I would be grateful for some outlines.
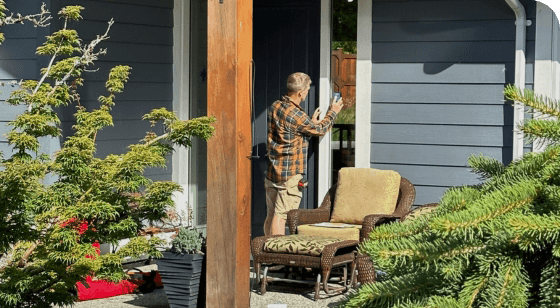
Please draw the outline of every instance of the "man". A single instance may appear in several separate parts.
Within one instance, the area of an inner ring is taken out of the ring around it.
[[[294,73],[287,78],[287,94],[277,101],[273,103],[268,112],[268,167],[265,182],[267,209],[267,217],[264,224],[264,231],[265,235],[285,234],[285,225],[288,211],[299,207],[302,196],[302,188],[298,184],[302,179],[306,170],[308,147],[307,137],[324,135],[331,129],[338,114],[343,106],[342,99],[332,103],[323,120],[319,121],[320,111],[316,110],[311,119],[300,105],[306,98],[310,88],[311,80],[309,76],[303,73]]]

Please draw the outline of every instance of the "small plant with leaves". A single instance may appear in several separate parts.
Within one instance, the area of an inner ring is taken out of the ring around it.
[[[163,181],[155,182],[143,175],[146,168],[164,167],[174,146],[190,146],[193,136],[207,140],[214,134],[213,116],[181,121],[172,111],[157,108],[143,117],[153,125],[161,122],[165,131],[161,136],[149,131],[139,143],[130,145],[126,153],[109,155],[104,158],[95,157],[98,131],[113,125],[112,109],[117,95],[123,91],[130,74],[130,67],[117,65],[110,72],[106,84],[107,94],[99,97],[99,107],[89,110],[80,104],[78,90],[84,83],[82,73],[107,51],[96,46],[107,38],[113,21],[110,21],[106,32],[87,44],[82,43],[77,31],[68,27],[69,21],[81,19],[82,6],[67,6],[58,13],[65,26],[46,38],[46,42],[36,50],[37,54],[51,57],[48,66],[42,69],[40,80],[24,80],[6,101],[13,106],[24,105],[27,109],[8,124],[13,127],[6,137],[14,153],[0,153],[0,256],[10,252],[12,259],[8,265],[0,269],[0,307],[41,307],[50,308],[54,305],[69,305],[77,300],[74,290],[77,282],[83,281],[88,274],[111,282],[127,278],[121,264],[124,257],[160,256],[161,239],[138,236],[146,221],[155,221],[166,217],[166,209],[173,206],[172,194],[181,188],[177,183]],[[41,152],[39,138],[61,138],[60,120],[54,108],[63,108],[71,104],[76,104],[74,132],[65,140],[61,150],[53,154]],[[49,18],[44,6],[40,14],[28,16],[7,16],[3,13],[6,9],[4,1],[0,0],[0,25],[33,20],[40,26]],[[123,238],[129,238],[130,242],[113,253],[98,255],[93,243],[110,243],[115,245]],[[50,185],[44,184],[47,176],[56,180]]]
[[[202,233],[195,229],[189,228],[181,227],[178,232],[177,236],[172,240],[171,245],[171,252],[183,254],[203,254],[203,246],[205,242],[205,239]]]

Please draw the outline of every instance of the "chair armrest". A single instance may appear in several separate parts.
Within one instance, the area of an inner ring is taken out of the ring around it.
[[[289,227],[290,234],[297,234],[297,226],[305,224],[310,224],[324,222],[328,222],[330,219],[330,213],[329,209],[325,209],[317,208],[319,209],[304,210],[300,209],[290,210],[287,214],[287,223]]]
[[[399,220],[401,217],[401,215],[389,214],[372,214],[364,217],[362,225],[362,229],[360,231],[360,243],[362,243],[367,237],[369,233],[373,230],[375,226]]]

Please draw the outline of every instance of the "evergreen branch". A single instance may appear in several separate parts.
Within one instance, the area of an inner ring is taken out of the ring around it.
[[[495,190],[499,190],[517,183],[534,180],[541,181],[546,180],[555,174],[555,170],[560,164],[560,146],[554,145],[546,148],[543,152],[539,153],[530,152],[525,154],[521,160],[514,161],[509,164],[503,174],[497,177],[492,178],[485,182],[481,188],[481,193],[488,193]]]
[[[457,268],[464,268],[471,257],[486,249],[486,243],[478,238],[470,239],[466,239],[462,237],[449,237],[445,238],[435,237],[434,234],[424,233],[408,238],[404,238],[387,241],[367,241],[360,246],[361,253],[365,253],[371,256],[374,263],[374,267],[390,273],[397,272],[401,272],[405,268],[407,272],[431,267],[435,266],[441,274],[447,277],[455,277],[457,274]],[[414,266],[409,265],[413,262]]]
[[[560,304],[560,198],[560,144],[549,143],[542,153],[527,153],[520,159],[512,162],[506,167],[497,160],[480,156],[471,156],[469,162],[474,171],[487,180],[482,185],[448,189],[441,199],[436,210],[417,221],[397,223],[376,228],[359,249],[371,256],[375,268],[386,272],[380,283],[365,285],[357,292],[350,295],[343,307],[441,308],[456,307],[476,308],[489,307],[499,308],[555,307]],[[560,141],[560,120],[530,120],[522,128],[530,140]],[[534,96],[531,92],[522,93],[511,86],[503,92],[512,92],[517,97],[509,97],[549,116],[560,116],[560,103]],[[429,279],[438,279],[431,284]]]
[[[434,219],[431,224],[432,229],[443,234],[448,234],[456,230],[466,230],[480,227],[482,223],[489,221],[514,210],[531,204],[538,194],[540,183],[533,181],[524,181],[498,191],[494,191],[474,202],[465,210],[439,217]]]
[[[469,280],[465,285],[464,292],[463,292],[465,296],[468,299],[466,308],[472,308],[478,296],[484,287],[485,287],[489,280],[489,276],[484,276],[480,277],[472,277],[478,281]]]
[[[507,269],[505,275],[504,281],[502,287],[500,291],[500,294],[498,298],[498,301],[495,307],[498,308],[502,307],[504,304],[507,291],[511,282],[513,278],[511,273],[512,271],[513,265],[510,265]]]
[[[424,298],[431,296],[436,287],[444,283],[434,272],[424,272],[395,278],[389,281],[378,282],[364,285],[355,293],[348,297],[343,304],[346,308],[369,307],[390,307],[403,302]]]
[[[520,236],[519,241],[520,247],[530,251],[534,251],[541,248],[544,242],[549,242],[558,241],[560,238],[560,216],[554,215],[527,215],[525,216],[518,216],[510,220],[510,224],[515,233]]]
[[[423,299],[415,302],[410,302],[401,304],[393,307],[394,308],[465,308],[465,306],[460,304],[455,298],[448,296],[442,297],[444,296],[433,296],[427,299],[428,300]]]
[[[467,208],[467,206],[479,199],[481,195],[480,187],[474,186],[463,186],[459,187],[452,187],[446,190],[439,203],[435,210],[428,214],[433,217],[439,217],[444,216],[450,213],[458,212]]]
[[[484,289],[484,293],[481,299],[481,306],[490,307],[525,308],[528,303],[528,293],[524,291],[528,288],[528,278],[524,271],[521,258],[517,255],[511,257],[499,258],[496,261],[494,270],[490,271],[490,277],[488,287]]]
[[[560,105],[558,101],[541,95],[535,95],[534,91],[527,89],[522,90],[512,85],[507,85],[503,92],[505,96],[508,100],[517,101],[535,110],[544,114],[556,117],[560,116]]]
[[[423,232],[428,230],[428,215],[424,215],[414,220],[406,220],[405,223],[394,223],[384,224],[377,227],[369,234],[369,241],[387,241],[391,240],[404,238],[419,234]]]
[[[560,260],[557,258],[550,258],[543,267],[540,276],[539,284],[540,288],[538,295],[540,300],[539,308],[554,307],[560,306],[560,268],[559,264]]]
[[[551,142],[557,143],[560,142],[560,122],[557,120],[535,119],[530,119],[518,128],[526,134],[525,138],[526,138],[528,142],[536,142],[541,145],[544,143]]]
[[[468,159],[468,163],[474,173],[478,174],[484,179],[488,179],[503,174],[504,170],[505,170],[505,166],[495,158],[486,157],[481,154],[479,156],[475,155],[471,155]]]

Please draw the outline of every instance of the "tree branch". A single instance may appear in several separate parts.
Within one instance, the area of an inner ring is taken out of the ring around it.
[[[52,17],[49,12],[46,8],[46,4],[44,2],[41,7],[41,12],[37,14],[23,16],[19,13],[17,13],[15,18],[13,13],[2,21],[0,21],[0,26],[19,23],[23,24],[25,20],[27,20],[33,23],[35,27],[45,27],[51,24],[47,23]]]
[[[51,59],[47,68],[47,72],[43,75],[41,79],[38,83],[32,94],[36,94],[42,84],[46,78],[49,74],[55,59],[59,52],[61,48],[63,40],[62,39],[57,49]],[[30,104],[28,107],[28,112],[31,112],[32,107]]]
[[[106,54],[106,49],[103,49],[96,53],[93,52],[95,47],[101,42],[109,38],[108,33],[111,27],[115,23],[112,18],[108,23],[109,25],[105,33],[101,36],[98,35],[97,38],[88,44],[88,46],[82,49],[82,55],[79,59],[75,60],[73,66],[65,76],[60,80],[56,81],[55,85],[47,97],[50,97],[56,90],[60,85],[65,84],[72,74],[78,65],[87,65],[91,64],[96,60],[98,60],[98,56],[102,54]]]
[[[165,133],[167,134],[164,134],[150,141],[143,145],[145,146],[149,146],[157,141],[167,137],[169,134],[170,133]]]
[[[33,242],[32,244],[26,251],[18,263],[18,267],[25,267],[30,256],[37,247],[38,246],[38,242]]]

